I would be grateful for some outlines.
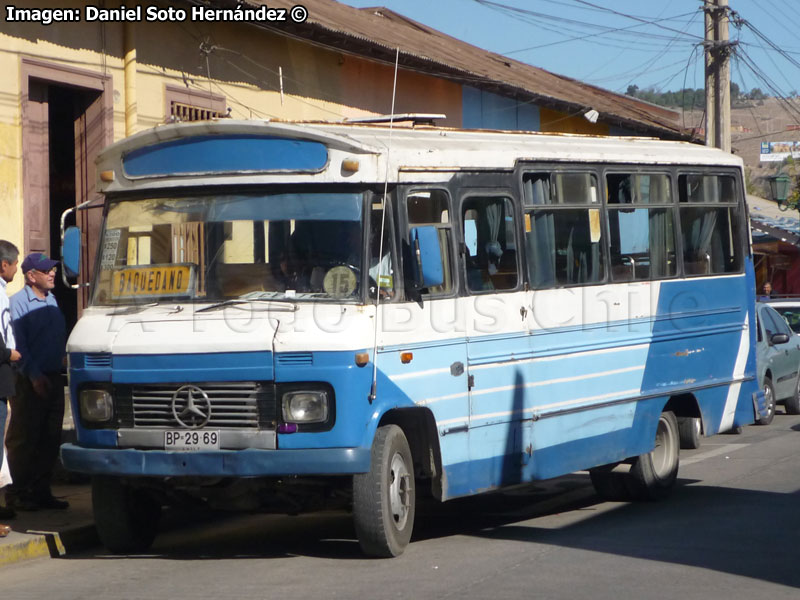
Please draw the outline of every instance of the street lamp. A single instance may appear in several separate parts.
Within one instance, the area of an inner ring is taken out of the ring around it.
[[[769,178],[770,189],[773,200],[777,202],[779,209],[786,211],[791,205],[787,202],[791,180],[789,176],[783,173],[777,175]]]

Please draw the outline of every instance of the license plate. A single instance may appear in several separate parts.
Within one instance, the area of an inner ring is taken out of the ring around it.
[[[220,432],[216,430],[169,430],[164,433],[164,446],[165,450],[178,451],[185,451],[220,450]]]

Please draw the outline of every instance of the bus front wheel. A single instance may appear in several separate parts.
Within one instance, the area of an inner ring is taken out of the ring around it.
[[[665,411],[660,415],[656,430],[655,447],[649,453],[638,456],[631,465],[628,482],[631,494],[636,500],[661,500],[669,495],[676,481],[678,472],[680,439],[678,421],[673,412]]]
[[[392,557],[400,555],[410,541],[415,513],[415,487],[412,457],[407,440],[401,428],[395,425],[388,425],[378,428],[372,447],[370,472],[353,476],[353,513],[356,532],[362,551],[369,556],[382,557]]]
[[[151,546],[157,533],[161,510],[161,505],[146,492],[128,487],[118,477],[97,476],[92,479],[92,491],[93,513],[96,527],[100,540],[107,549],[115,553],[131,553],[145,551]]]

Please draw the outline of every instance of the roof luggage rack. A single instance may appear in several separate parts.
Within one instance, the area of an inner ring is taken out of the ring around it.
[[[435,121],[447,118],[445,114],[427,113],[402,113],[404,114],[386,115],[371,117],[348,119],[343,120],[348,123],[354,123],[369,124],[367,123],[411,122],[413,126],[420,125],[426,125],[435,126]]]

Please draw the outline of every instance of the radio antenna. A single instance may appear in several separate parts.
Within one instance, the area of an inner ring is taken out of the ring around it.
[[[373,364],[372,381],[370,392],[368,399],[371,405],[376,398],[377,390],[377,372],[378,356],[377,352],[378,338],[378,333],[380,326],[380,304],[383,264],[383,247],[386,217],[386,200],[388,192],[388,185],[395,106],[398,69],[399,65],[399,46],[396,53],[389,128],[385,166],[384,190],[381,200],[381,223],[378,258],[378,267],[376,281],[375,315],[372,360]]]

